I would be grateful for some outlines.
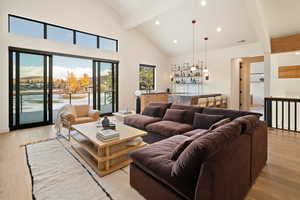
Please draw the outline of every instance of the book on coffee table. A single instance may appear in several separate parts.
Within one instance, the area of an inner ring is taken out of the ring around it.
[[[119,138],[120,135],[118,131],[109,129],[105,130],[101,130],[96,133],[97,140],[98,139],[102,141],[109,141],[114,139]]]

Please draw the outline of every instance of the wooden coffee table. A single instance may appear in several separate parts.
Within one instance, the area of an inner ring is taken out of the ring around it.
[[[73,148],[93,169],[99,176],[104,176],[128,165],[133,161],[129,157],[129,153],[133,151],[146,145],[146,143],[142,142],[133,146],[130,146],[126,143],[136,138],[147,135],[146,131],[142,131],[128,126],[121,123],[116,123],[116,130],[120,132],[120,137],[111,141],[105,142],[100,141],[96,137],[96,133],[103,128],[96,128],[96,122],[93,122],[71,126],[77,131],[71,134],[71,143]]]

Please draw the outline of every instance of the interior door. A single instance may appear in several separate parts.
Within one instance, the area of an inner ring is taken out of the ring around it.
[[[50,71],[51,56],[34,53],[30,53],[17,51],[10,51],[10,121],[10,130],[31,127],[52,123],[52,117],[50,117],[52,111],[51,106],[51,92],[49,83],[51,78]]]

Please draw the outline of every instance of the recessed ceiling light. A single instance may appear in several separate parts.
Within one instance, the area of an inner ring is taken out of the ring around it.
[[[221,27],[217,27],[216,30],[217,32],[221,32],[222,30],[222,28]]]
[[[241,40],[237,41],[237,43],[245,43],[247,41],[245,40]]]
[[[160,25],[160,21],[158,20],[156,20],[155,23],[155,25]]]
[[[176,44],[179,42],[177,40],[173,40],[173,43]]]
[[[207,4],[206,0],[201,0],[201,6],[204,7],[207,5]]]
[[[294,54],[299,55],[300,55],[300,52],[297,52]]]

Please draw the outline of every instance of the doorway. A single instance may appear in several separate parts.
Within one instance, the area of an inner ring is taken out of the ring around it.
[[[263,55],[258,57],[254,57],[242,58],[240,64],[240,96],[239,100],[240,104],[240,110],[249,111],[251,111],[263,113],[264,107],[264,59]]]

